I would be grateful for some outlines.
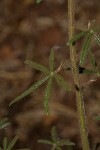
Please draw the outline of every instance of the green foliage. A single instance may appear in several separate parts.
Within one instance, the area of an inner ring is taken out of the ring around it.
[[[46,74],[47,76],[44,78],[40,80],[34,84],[28,89],[23,93],[14,99],[10,104],[10,106],[16,102],[17,102],[23,98],[28,95],[34,90],[38,88],[40,86],[46,81],[48,80],[48,82],[47,86],[45,90],[44,99],[44,107],[47,115],[48,113],[49,115],[49,100],[51,91],[52,79],[52,78],[56,79],[57,82],[67,90],[65,91],[70,91],[71,89],[67,82],[64,79],[61,75],[58,75],[58,74],[60,70],[60,68],[56,68],[58,69],[54,70],[54,48],[52,48],[50,53],[49,60],[49,69],[40,64],[37,63],[29,60],[26,60],[25,63],[34,68],[35,69],[36,69]]]
[[[7,150],[7,137],[4,137],[3,146],[3,150]]]
[[[44,73],[49,74],[50,72],[47,68],[40,64],[29,60],[26,60],[24,63],[28,64],[29,66]]]
[[[36,3],[38,4],[43,1],[41,0],[36,0]]]
[[[90,62],[95,69],[97,66],[97,65],[94,55],[90,49],[88,52],[88,55]]]
[[[92,37],[95,37],[96,42],[100,45],[100,39],[95,33],[93,29],[92,30],[91,29],[87,35],[86,39],[83,45],[80,58],[80,65],[84,65],[83,64],[85,61],[86,56],[89,55],[90,55],[90,56],[92,59],[91,63],[93,66],[93,60],[95,63],[95,61],[94,57],[92,53],[89,49],[90,49],[90,43],[92,39]]]
[[[87,34],[87,31],[83,31],[78,34],[74,36],[75,37],[71,39],[67,44],[68,45],[72,45],[77,41],[81,39],[81,38]]]
[[[95,33],[100,31],[100,29],[97,29],[96,27],[96,29],[92,26],[94,26],[93,21],[91,21],[89,29],[87,31],[83,31],[78,34],[73,37],[75,38],[72,38],[72,39],[68,41],[67,45],[72,45],[77,41],[81,39],[82,37],[86,36],[85,42],[84,43],[82,47],[80,58],[80,65],[82,66],[84,63],[87,56],[89,55],[89,56],[91,60],[91,64],[94,65],[96,64],[93,64],[94,58],[91,56],[93,56],[92,51],[90,55],[90,44],[93,37],[94,37],[98,45],[100,45],[100,38],[96,35],[97,34]]]
[[[0,150],[12,150],[12,149],[15,145],[18,139],[18,138],[19,137],[15,136],[12,141],[8,144],[8,142],[7,137],[4,137],[3,144],[3,149],[0,145]],[[23,149],[16,149],[19,150],[31,150],[26,148],[25,148]]]
[[[34,90],[36,89],[46,81],[49,77],[49,76],[46,77],[40,80],[34,84],[27,90],[19,96],[14,99],[10,104],[9,106],[10,106],[14,103],[17,102],[23,98],[28,95]]]
[[[94,28],[94,30],[96,33],[100,32],[100,28]]]
[[[95,119],[95,120],[100,121],[100,116],[96,116]]]
[[[54,70],[54,49],[52,47],[51,52],[49,58],[49,67],[51,72],[55,71]]]
[[[96,59],[92,56],[94,56],[90,51],[89,56],[89,58],[92,64],[93,68],[94,69],[90,69],[82,67],[78,64],[77,66],[78,68],[79,74],[96,74],[96,73],[100,71],[98,69],[97,71],[97,66],[95,60]],[[64,69],[67,71],[71,71],[72,67],[69,65],[68,67],[67,63],[65,67],[65,64],[63,64],[62,68],[63,66],[63,70]],[[63,78],[59,76],[59,75],[57,75],[59,84],[61,79],[62,80],[62,79],[60,78]],[[61,84],[63,83],[63,87],[65,84],[65,89],[67,85],[65,82],[64,80],[64,82],[62,81]],[[66,68],[66,66],[67,66],[67,67]],[[56,77],[56,79],[57,79],[57,78]],[[68,87],[67,88],[68,90]],[[69,88],[69,90],[70,90],[70,89]]]
[[[46,86],[45,92],[44,101],[44,105],[45,111],[47,115],[50,113],[49,106],[49,101],[51,89],[52,79],[52,77],[50,77],[48,81],[47,88]]]
[[[58,140],[57,136],[56,129],[55,127],[52,127],[51,132],[51,137],[53,142],[56,143],[57,139]]]
[[[5,119],[0,120],[0,129],[6,128],[9,124],[10,126],[10,121],[9,123],[8,118],[3,118]]]
[[[87,56],[88,56],[91,66],[92,64],[93,69],[81,68],[81,70],[79,70],[79,73],[84,74],[91,74],[95,73],[98,77],[100,76],[100,72],[97,66],[97,64],[93,53],[90,49],[90,44],[93,37],[94,37],[94,38],[99,46],[100,46],[100,39],[97,35],[97,34],[95,33],[100,31],[100,29],[94,28],[94,21],[91,21],[89,24],[88,29],[87,31],[83,31],[76,35],[70,40],[68,40],[70,41],[66,44],[70,46],[70,45],[74,45],[76,41],[80,40],[81,38],[85,36],[86,38],[84,43],[83,44],[80,57],[79,65],[82,66],[83,66],[83,65],[85,61]],[[72,69],[68,69],[66,70],[70,70]]]
[[[9,106],[10,106],[16,102],[20,101],[22,99],[28,95],[33,91],[39,87],[44,83],[47,81],[47,84],[44,95],[44,105],[45,111],[47,115],[50,113],[49,106],[49,101],[51,92],[52,84],[53,79],[55,79],[59,85],[65,88],[67,90],[65,91],[70,91],[71,89],[69,85],[59,73],[61,66],[55,70],[54,57],[54,50],[52,47],[51,52],[49,58],[49,68],[47,68],[44,66],[40,64],[33,61],[27,60],[24,62],[27,64],[35,69],[36,69],[45,74],[46,74],[46,77],[38,81],[30,87],[24,92],[13,100],[10,104]],[[100,28],[99,30],[94,28],[94,24],[92,21],[89,26],[87,31],[83,31],[80,33],[74,36],[74,38],[70,39],[67,44],[67,45],[71,46],[72,44],[74,47],[75,42],[76,42],[81,39],[81,38],[86,37],[85,41],[82,47],[80,58],[80,60],[79,69],[78,67],[76,68],[76,63],[78,63],[74,61],[74,65],[69,69],[67,70],[71,70],[72,67],[74,73],[77,68],[78,68],[78,73],[87,74],[89,74],[98,73],[97,64],[94,55],[90,49],[90,46],[92,38],[94,37],[94,38],[99,46],[100,46],[100,39],[97,35],[96,32],[100,31]],[[59,139],[57,136],[56,130],[54,126],[51,131],[51,136],[52,140],[51,141],[47,140],[40,140],[38,141],[39,143],[48,144],[52,146],[52,150],[62,150],[62,148],[61,147],[66,145],[68,146],[72,146],[76,145],[74,143],[69,141],[70,140],[63,139]],[[3,147],[4,148],[0,147],[0,150],[11,150],[14,146],[16,143],[18,139],[17,135],[8,145],[8,142],[7,137],[4,138],[3,143]],[[83,127],[83,136],[81,134],[81,138],[87,138],[87,136],[84,136],[85,131],[84,118],[85,116],[80,112],[82,112],[81,106],[79,109],[78,107],[80,118],[80,128]],[[92,63],[93,69],[88,69],[80,67],[85,63],[86,58],[88,55],[91,65]],[[10,124],[9,123],[7,118],[6,118],[0,121],[0,130]],[[72,12],[73,13],[68,13],[69,15],[69,22],[73,22],[71,14],[75,14],[73,12],[73,7],[71,8],[71,4],[72,6],[74,2],[73,0],[72,3],[68,4],[70,7],[69,7]],[[77,97],[77,101],[79,99],[81,103],[81,92],[81,90],[80,89],[78,94],[77,93],[75,94],[80,96],[80,97]],[[74,25],[70,25],[69,30],[73,30],[72,32],[74,31],[73,26]],[[36,3],[38,4],[43,1],[41,0],[35,0]],[[75,76],[76,83],[78,80],[77,71],[76,72],[76,78]],[[76,55],[76,53],[72,53],[73,56],[70,58],[74,58]],[[94,119],[99,120],[100,120],[100,116],[98,116]],[[30,150],[28,149],[18,149],[21,150]],[[83,142],[83,147],[84,146],[85,142]],[[87,145],[87,150],[88,148],[88,143]],[[73,77],[75,74],[73,73]],[[81,116],[83,115],[83,119]],[[81,122],[83,123],[81,126]],[[71,64],[73,64],[72,61]]]
[[[62,150],[62,148],[61,147],[65,145],[69,146],[73,146],[76,145],[72,142],[68,140],[64,139],[59,139],[57,136],[56,130],[54,126],[51,131],[51,138],[52,140],[51,141],[47,140],[38,140],[39,143],[48,144],[52,146],[52,149],[50,150]]]
[[[88,33],[88,34],[82,48],[80,59],[80,65],[84,65],[83,64],[88,53],[89,47],[90,47],[90,43],[92,38],[92,33]]]
[[[66,91],[71,91],[71,89],[69,85],[64,79],[62,76],[57,74],[56,76],[55,74],[55,78],[57,82],[60,86],[64,87]]]
[[[8,148],[6,149],[11,150],[13,148],[16,143],[18,139],[18,138],[19,137],[15,136],[8,146]]]
[[[96,43],[100,45],[100,39],[93,31],[93,36],[94,34],[95,40],[98,42]]]

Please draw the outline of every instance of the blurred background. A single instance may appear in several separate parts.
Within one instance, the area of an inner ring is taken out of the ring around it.
[[[46,84],[43,84],[40,88],[33,92],[22,100],[9,107],[9,103],[17,96],[38,80],[45,76],[45,75],[23,63],[26,59],[35,61],[44,65],[48,67],[49,63],[48,60],[51,48],[54,47],[55,49],[55,61],[56,67],[59,66],[62,60],[69,60],[69,47],[65,46],[68,40],[68,23],[67,4],[67,0],[44,0],[38,5],[36,5],[35,0],[1,0],[0,3],[0,119],[7,117],[11,121],[11,125],[4,129],[0,131],[0,144],[2,145],[3,139],[6,135],[10,141],[17,134],[19,138],[15,148],[29,148],[33,150],[50,150],[51,146],[38,143],[37,140],[40,139],[50,139],[51,128],[55,125],[59,138],[65,138],[70,140],[76,143],[75,147],[69,148],[72,150],[82,150],[78,121],[76,106],[75,92],[73,89],[70,93],[66,93],[65,89],[57,85],[55,81],[53,83],[51,96],[50,101],[51,116],[46,116],[43,107],[43,103],[44,91]],[[84,101],[86,109],[88,130],[89,134],[90,146],[92,148],[94,143],[100,143],[100,122],[95,120],[95,116],[100,115],[100,95],[99,91],[100,87],[100,79],[97,78],[96,81],[90,83],[91,76],[84,75],[80,75],[82,85],[89,82],[84,88]],[[100,0],[87,0],[79,1],[81,0],[76,0],[75,6],[76,10],[75,18],[76,26],[76,33],[87,29],[88,21],[95,19],[95,26],[98,27],[100,26]],[[99,67],[100,63],[99,59],[100,57],[99,46],[97,46],[96,42],[92,41],[91,44],[91,48],[96,58]],[[61,73],[73,88],[73,79],[71,73],[67,73],[65,69]],[[77,54],[80,50],[85,39],[81,39],[80,42],[77,42]],[[62,150],[66,150],[70,147],[64,146]],[[87,60],[86,65],[87,69],[90,66]]]

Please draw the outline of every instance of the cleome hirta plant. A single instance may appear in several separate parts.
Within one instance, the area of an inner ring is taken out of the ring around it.
[[[75,34],[74,10],[74,6],[75,0],[66,0],[66,3],[69,2],[68,3],[68,27],[69,39],[67,43],[67,47],[69,47],[70,55],[70,63],[66,69],[66,74],[68,70],[72,73],[74,82],[74,86],[76,94],[76,98],[78,117],[80,130],[80,134],[82,143],[82,146],[83,150],[90,150],[90,144],[89,142],[87,129],[86,122],[86,117],[84,104],[83,93],[83,88],[84,88],[80,81],[80,74],[85,74],[83,75],[91,74],[92,76],[90,82],[95,81],[93,80],[97,78],[100,76],[100,72],[97,64],[96,59],[91,49],[91,44],[92,40],[96,40],[95,41],[100,47],[100,38],[98,37],[98,33],[100,29],[96,28],[95,27],[95,21],[89,21],[88,25],[87,26],[87,30],[81,32],[76,35]],[[44,66],[40,64],[30,60],[26,60],[25,63],[34,68],[40,71],[45,74],[45,77],[38,81],[11,102],[9,106],[19,101],[29,94],[33,91],[35,90],[45,82],[47,82],[47,85],[44,92],[44,99],[43,101],[44,109],[47,115],[50,115],[49,102],[52,85],[53,80],[55,79],[59,85],[66,89],[66,92],[70,92],[72,90],[71,87],[68,82],[64,79],[62,75],[60,75],[60,72],[63,67],[65,62],[62,60],[58,68],[55,68],[55,61],[54,56],[55,58],[54,50],[54,46],[51,50],[49,58],[49,67],[47,68]],[[56,131],[54,126],[51,131],[51,135],[52,139],[51,141],[45,140],[40,140],[37,142],[41,143],[48,144],[52,146],[52,150],[61,150],[63,145],[70,145],[74,146],[75,144],[74,143],[67,140],[59,140],[56,135]],[[79,54],[77,53],[76,42],[83,38],[83,36],[85,40]],[[86,60],[88,60],[91,65],[91,68],[86,68],[84,65]],[[38,4],[43,1],[41,0],[36,0],[36,3]],[[100,119],[99,115],[95,118],[100,121]],[[67,7],[67,3],[66,5],[66,9]],[[76,56],[79,55],[79,57]]]
[[[57,82],[59,84],[65,88],[67,90],[65,91],[70,91],[71,89],[69,85],[60,74],[58,74],[61,68],[62,64],[61,62],[61,64],[55,71],[54,68],[54,49],[52,48],[49,59],[49,68],[47,68],[43,66],[42,65],[32,61],[28,60],[25,61],[25,63],[38,70],[46,74],[47,76],[44,78],[40,80],[34,84],[27,90],[19,96],[14,99],[10,104],[11,105],[16,102],[23,98],[43,84],[43,83],[47,81],[48,82],[45,90],[44,99],[44,106],[46,114],[49,114],[49,102],[48,102],[49,100],[52,83],[52,81],[54,78]]]
[[[18,137],[16,135],[10,143],[8,143],[8,141],[7,137],[4,137],[3,144],[3,146],[0,146],[0,150],[12,150],[16,143],[18,139]],[[18,150],[31,150],[29,149],[25,148],[23,149],[15,149]]]
[[[75,144],[74,143],[69,141],[70,140],[63,139],[59,139],[57,136],[56,130],[54,126],[51,130],[51,136],[52,140],[51,141],[47,140],[38,140],[39,143],[47,144],[52,146],[52,149],[50,150],[62,150],[62,148],[61,147],[66,145],[69,146],[74,146]]]
[[[16,135],[10,143],[7,138],[8,137],[4,137],[2,147],[0,144],[0,150],[12,150],[16,143],[18,139],[18,138]],[[8,119],[9,118],[2,118],[4,119],[0,120],[0,129],[3,129],[8,128],[6,127],[10,125],[10,123]],[[15,149],[18,150],[31,150],[27,148],[22,148],[20,149]]]
[[[3,146],[0,146],[0,150],[12,150],[16,143],[18,139],[18,138],[19,137],[15,136],[12,141],[8,144],[8,140],[7,137],[4,137],[3,144]],[[23,149],[15,149],[18,150],[31,150],[26,148],[25,148]]]

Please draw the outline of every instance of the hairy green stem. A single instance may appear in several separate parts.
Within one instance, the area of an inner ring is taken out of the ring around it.
[[[86,126],[86,122],[85,111],[83,99],[83,93],[80,82],[79,77],[79,73],[77,65],[76,51],[75,44],[74,42],[73,45],[70,45],[70,56],[72,68],[72,72],[74,80],[75,87],[76,93],[76,97],[77,107],[78,115],[80,130],[81,137],[83,150],[87,150],[91,149],[89,147],[88,137],[88,134]],[[68,19],[69,23],[68,27],[69,35],[69,40],[73,38],[74,36],[75,29],[74,24],[74,0],[68,0]]]

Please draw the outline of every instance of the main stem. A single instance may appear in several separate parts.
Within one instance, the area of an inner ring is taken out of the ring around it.
[[[72,68],[72,72],[74,80],[75,87],[76,93],[76,97],[77,107],[78,115],[80,130],[81,137],[83,150],[87,150],[91,149],[89,147],[88,137],[88,134],[86,126],[86,121],[85,112],[83,98],[83,93],[80,83],[79,77],[79,73],[77,65],[76,51],[75,44],[74,42],[73,45],[70,45],[70,56]],[[74,0],[68,0],[68,18],[69,24],[68,28],[69,32],[69,40],[73,38],[74,36],[75,29],[74,24]]]

